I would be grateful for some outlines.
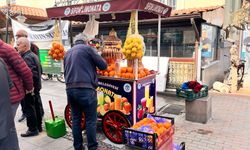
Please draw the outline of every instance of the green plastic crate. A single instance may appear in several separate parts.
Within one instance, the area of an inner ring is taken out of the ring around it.
[[[187,101],[192,101],[199,98],[208,96],[208,87],[207,85],[203,85],[203,86],[200,92],[196,93],[192,90],[189,89],[185,90],[180,88],[176,88],[176,96],[186,98]]]
[[[53,119],[50,119],[45,121],[45,125],[47,133],[48,136],[54,138],[58,138],[64,136],[66,133],[66,128],[64,119],[56,117],[54,122]]]

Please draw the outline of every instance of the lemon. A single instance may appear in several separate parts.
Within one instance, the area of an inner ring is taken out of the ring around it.
[[[137,52],[137,48],[133,47],[132,50],[132,52]]]
[[[131,50],[127,50],[126,53],[127,55],[131,54]]]
[[[134,42],[133,45],[133,47],[137,47],[136,48],[140,45],[136,42]]]
[[[140,49],[141,51],[143,47],[140,43],[137,48],[139,52]]]
[[[132,54],[131,52],[131,57],[134,58],[136,58],[137,54],[133,52]]]
[[[129,38],[126,40],[129,45],[132,41],[132,40],[133,39]]]

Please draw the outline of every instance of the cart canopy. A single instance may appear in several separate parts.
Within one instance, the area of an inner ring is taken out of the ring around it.
[[[130,19],[130,12],[134,10],[138,10],[138,18],[139,20],[148,19],[158,18],[158,14],[159,15],[164,18],[169,17],[171,12],[172,8],[166,5],[156,1],[152,0],[112,0],[110,1],[106,1],[90,3],[86,3],[74,5],[58,7],[47,8],[46,10],[49,18],[53,19],[58,18],[60,18],[64,20],[77,21],[85,22],[89,20],[89,15],[92,14],[98,14],[101,16],[96,17],[96,20],[101,21],[125,21]]]

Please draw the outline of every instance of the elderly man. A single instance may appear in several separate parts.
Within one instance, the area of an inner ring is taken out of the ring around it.
[[[96,150],[98,146],[96,139],[96,132],[97,110],[96,112],[97,106],[97,97],[96,93],[97,81],[97,77],[96,68],[99,68],[101,70],[105,70],[107,67],[106,61],[98,54],[96,50],[86,44],[87,42],[87,38],[85,34],[80,34],[75,37],[75,44],[66,54],[64,60],[64,67],[65,73],[64,71],[65,78],[67,98],[72,110],[72,124],[74,142],[74,146],[75,150],[83,150],[83,142],[81,126],[81,122],[82,112],[84,112],[86,119],[86,126],[88,146],[88,150]]]
[[[12,130],[16,128],[15,127],[13,115],[11,110],[10,95],[10,91],[9,89],[14,86],[13,85],[10,79],[7,69],[7,67],[2,59],[0,58],[0,103],[0,134],[0,149],[7,150],[19,150],[18,141],[16,130]]]
[[[25,104],[25,109],[26,113],[28,130],[25,134],[21,134],[21,136],[26,137],[31,136],[38,135],[38,129],[41,133],[42,129],[42,117],[39,104],[38,102],[40,98],[41,80],[41,70],[39,61],[37,56],[31,51],[30,50],[30,43],[28,39],[24,37],[20,37],[17,41],[17,49],[20,54],[31,70],[32,72],[33,78],[34,94],[33,98],[31,95],[26,95],[24,100]]]
[[[24,37],[28,38],[28,34],[25,30],[21,29],[17,31],[16,35],[16,39],[19,39],[20,37]],[[30,50],[38,56],[39,59],[39,48],[33,43],[31,43],[30,46]],[[24,120],[25,118],[25,113],[26,113],[24,108],[25,106],[23,105],[25,105],[24,101],[21,101],[21,105],[23,114],[18,121],[20,122]],[[44,115],[44,111],[41,99],[38,100],[39,103],[42,115],[42,116]]]

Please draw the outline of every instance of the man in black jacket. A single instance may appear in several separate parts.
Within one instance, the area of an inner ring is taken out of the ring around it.
[[[19,39],[20,37],[24,37],[28,38],[28,34],[25,30],[21,29],[17,31],[15,37],[16,35],[16,39]],[[39,57],[39,50],[38,46],[33,43],[30,44],[30,49],[33,53],[37,55],[38,59]],[[26,113],[24,108],[25,106],[23,105],[25,105],[24,101],[21,101],[21,106],[23,114],[22,115],[18,121],[20,122],[24,120],[25,118],[25,113]],[[39,101],[40,109],[41,109],[42,117],[44,114],[44,110],[42,105],[42,101]],[[41,68],[41,73],[42,71],[42,66]]]
[[[38,135],[38,131],[42,133],[42,115],[39,103],[39,101],[41,101],[40,93],[41,87],[41,68],[38,57],[30,50],[30,43],[28,39],[24,37],[22,37],[17,39],[17,48],[20,54],[24,60],[31,70],[32,71],[33,79],[34,95],[34,99],[32,99],[32,96],[28,95],[27,94],[24,100],[25,104],[25,109],[26,113],[28,130],[25,134],[21,134],[22,138],[23,137]]]
[[[9,89],[13,86],[8,73],[7,68],[7,67],[2,59],[0,58],[0,103],[0,134],[0,149],[7,150],[7,149],[14,150],[19,150],[19,149],[17,134],[15,129],[15,125],[12,112],[10,97],[10,93]]]

